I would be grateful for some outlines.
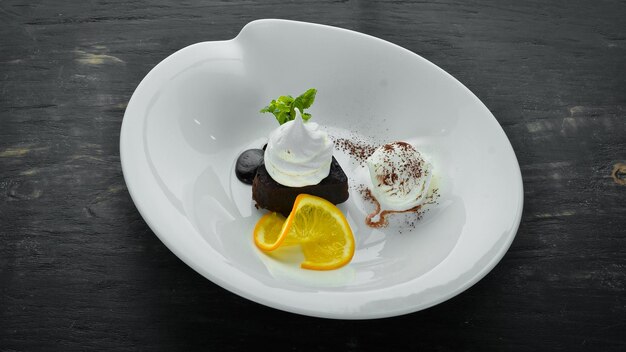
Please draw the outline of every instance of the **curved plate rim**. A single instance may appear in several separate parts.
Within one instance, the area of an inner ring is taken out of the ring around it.
[[[120,135],[120,157],[124,179],[132,199],[142,217],[157,236],[178,258],[206,278],[220,286],[242,297],[267,306],[289,312],[317,317],[339,319],[370,319],[391,317],[419,311],[436,305],[452,298],[474,285],[492,270],[506,254],[516,235],[521,221],[524,197],[521,171],[510,141],[493,115],[471,91],[455,78],[439,67],[419,55],[397,45],[369,35],[347,29],[314,23],[277,19],[264,19],[253,21],[244,26],[235,38],[224,41],[201,42],[187,46],[170,55],[154,67],[139,84],[128,103],[122,123]],[[503,135],[508,145],[508,150],[516,165],[516,176],[511,184],[518,199],[515,220],[496,252],[478,273],[465,280],[454,289],[420,304],[401,306],[381,311],[328,310],[324,311],[301,306],[286,304],[252,292],[245,284],[234,284],[232,280],[198,265],[188,254],[181,250],[167,233],[167,229],[160,228],[154,215],[148,210],[150,201],[139,193],[139,172],[133,162],[132,150],[137,136],[132,134],[129,126],[133,118],[133,110],[136,106],[138,98],[150,78],[156,75],[165,62],[172,60],[196,46],[211,43],[236,41],[245,33],[257,25],[300,26],[309,26],[313,29],[318,28],[346,32],[380,42],[411,54],[418,60],[450,78],[466,91],[479,104],[489,113],[491,122],[497,126],[497,130]]]

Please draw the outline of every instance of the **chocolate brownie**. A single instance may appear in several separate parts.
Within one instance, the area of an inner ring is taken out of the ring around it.
[[[284,216],[288,216],[291,211],[295,199],[298,195],[303,193],[317,196],[336,204],[345,202],[349,197],[347,176],[335,158],[333,156],[329,175],[317,184],[303,187],[290,187],[282,185],[272,179],[264,165],[259,166],[252,184],[252,197],[256,202],[258,208],[263,208],[283,214]]]

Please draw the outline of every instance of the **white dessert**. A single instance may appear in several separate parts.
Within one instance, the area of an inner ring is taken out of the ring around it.
[[[379,203],[381,210],[404,211],[414,208],[425,201],[429,188],[432,175],[432,165],[411,145],[405,142],[394,142],[382,146],[376,149],[366,162],[368,166],[372,183],[372,193]]]
[[[264,155],[265,166],[269,174],[276,182],[289,187],[300,187],[317,184],[329,175],[332,160],[333,144],[326,132],[320,130],[319,125],[313,122],[304,122],[300,110],[296,109],[296,118],[283,124],[271,133]]]

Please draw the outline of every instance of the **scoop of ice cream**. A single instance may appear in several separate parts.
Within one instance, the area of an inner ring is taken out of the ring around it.
[[[317,184],[329,175],[332,160],[333,144],[326,132],[320,130],[318,124],[311,122],[303,122],[300,110],[296,109],[296,118],[283,124],[271,133],[264,156],[265,166],[269,174],[276,182],[289,187],[300,187]]]
[[[427,195],[432,173],[432,165],[411,145],[405,142],[395,142],[383,145],[375,150],[373,154],[366,160],[368,166],[372,183],[372,193],[380,204],[382,210],[404,211],[415,207],[423,203]]]

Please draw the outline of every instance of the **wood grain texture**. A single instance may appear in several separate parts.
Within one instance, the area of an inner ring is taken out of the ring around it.
[[[491,350],[618,351],[626,348],[626,187],[612,178],[615,165],[626,162],[626,3],[622,1],[347,1],[91,1],[68,2],[0,0],[0,351],[77,350],[223,350],[256,349],[265,342],[281,350],[391,350],[480,351]],[[233,38],[247,22],[259,18],[284,18],[322,23],[360,31],[396,43],[427,58],[459,79],[491,109],[512,142],[522,169],[526,204],[520,229],[510,251],[493,271],[465,293],[428,310],[396,318],[367,321],[338,321],[305,317],[274,310],[243,299],[209,282],[180,261],[153,235],[136,210],[126,190],[119,161],[119,133],[125,106],[138,83],[151,68],[174,51],[195,42]]]

